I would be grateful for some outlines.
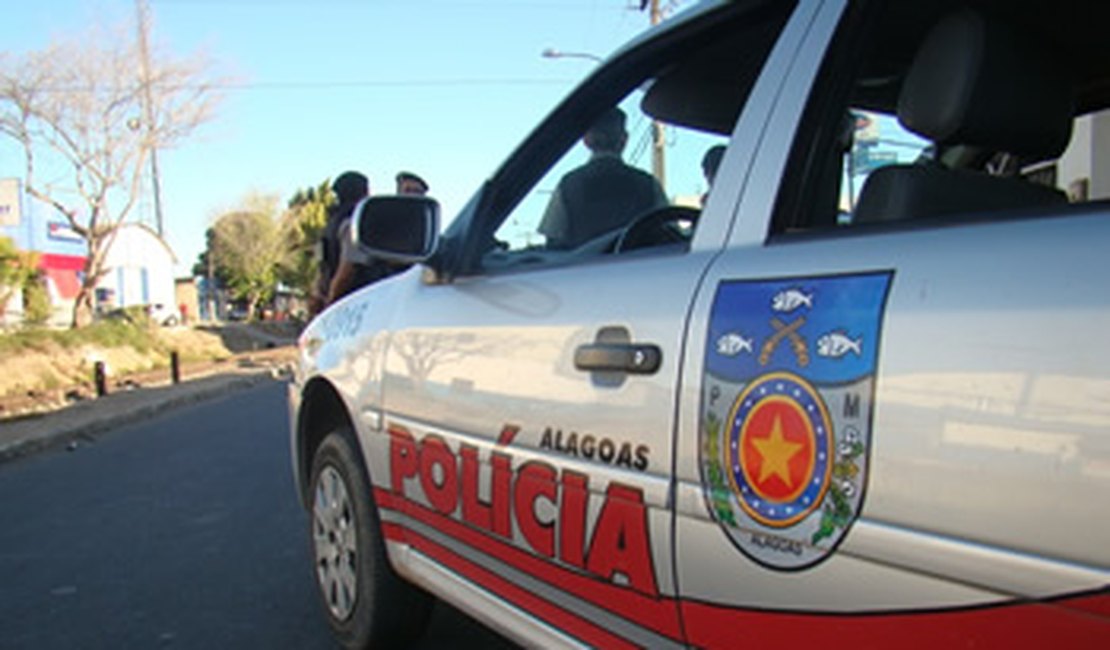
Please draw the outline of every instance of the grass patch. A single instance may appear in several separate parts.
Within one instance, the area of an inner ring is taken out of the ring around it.
[[[44,328],[29,328],[5,335],[0,337],[0,355],[16,355],[27,352],[48,352],[54,348],[71,349],[87,345],[109,348],[130,347],[142,353],[161,350],[163,346],[154,334],[150,325],[122,318],[102,320],[80,329],[55,330]]]
[[[54,373],[46,372],[48,373],[40,373],[39,380],[37,385],[46,390],[52,390],[60,388],[64,385],[63,381]]]
[[[159,340],[155,336],[150,325],[120,319],[101,321],[81,330],[69,330],[72,334],[79,335],[77,346],[86,343],[108,348],[130,347],[142,353],[161,348]]]

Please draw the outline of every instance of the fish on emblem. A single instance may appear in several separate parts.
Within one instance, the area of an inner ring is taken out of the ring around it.
[[[733,357],[738,355],[742,352],[753,353],[753,347],[754,343],[753,339],[743,337],[740,333],[732,332],[721,336],[716,343],[717,352],[724,356]]]
[[[792,312],[804,305],[809,308],[813,308],[813,293],[806,294],[799,288],[795,287],[781,291],[774,296],[772,302],[772,308],[775,312],[786,313]]]
[[[862,337],[854,339],[850,338],[847,333],[841,330],[836,330],[825,334],[817,340],[817,354],[822,357],[831,358],[840,358],[850,353],[854,353],[858,357],[862,356],[862,345],[863,341]]]

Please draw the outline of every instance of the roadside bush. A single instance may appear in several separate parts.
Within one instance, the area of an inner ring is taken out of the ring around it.
[[[52,313],[52,309],[46,289],[42,282],[36,279],[28,282],[24,287],[23,295],[24,301],[24,324],[34,326],[41,326],[48,321]]]

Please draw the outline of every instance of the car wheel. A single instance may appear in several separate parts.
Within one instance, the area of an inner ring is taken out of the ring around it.
[[[432,603],[430,596],[397,576],[386,557],[379,518],[367,474],[358,454],[353,434],[348,430],[339,430],[328,435],[315,452],[312,469],[311,537],[317,585],[329,623],[338,640],[347,648],[396,647],[412,641],[424,631]]]
[[[173,327],[178,325],[178,318],[175,316],[170,316],[166,318],[163,324],[167,327]]]

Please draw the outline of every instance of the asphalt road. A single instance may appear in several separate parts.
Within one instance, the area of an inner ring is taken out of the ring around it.
[[[318,603],[310,567],[306,515],[296,503],[290,470],[284,384],[270,381],[263,386],[195,406],[181,408],[79,445],[76,450],[46,452],[0,465],[0,647],[45,649],[96,648],[335,648]],[[448,607],[439,604],[420,648],[511,647],[503,639]]]

